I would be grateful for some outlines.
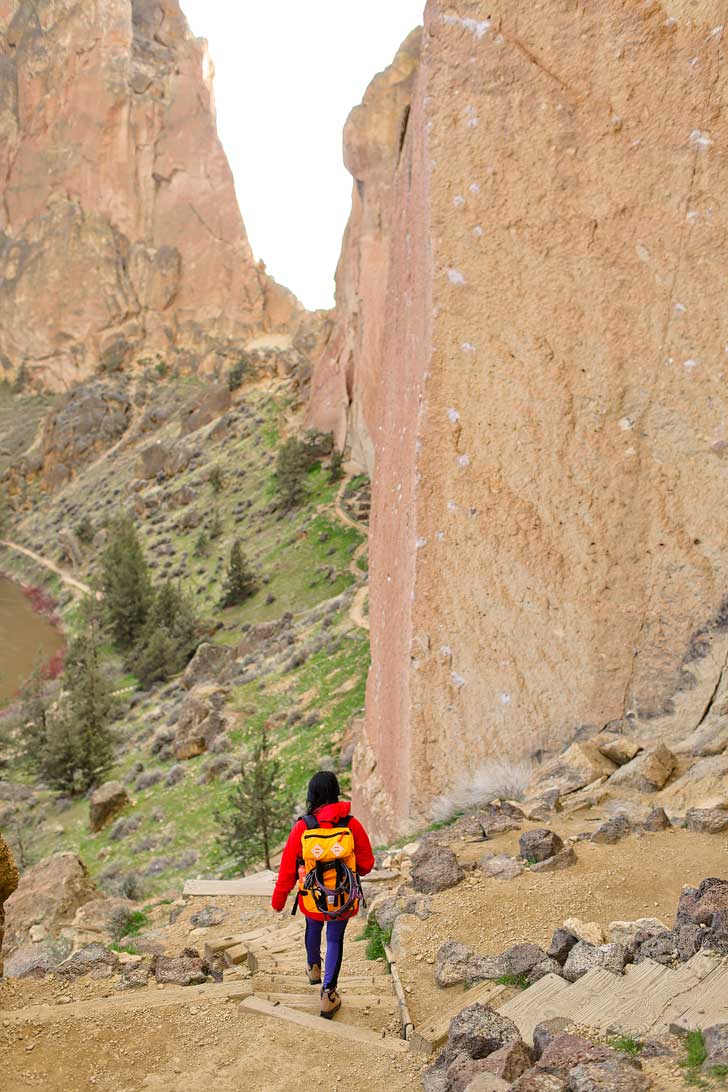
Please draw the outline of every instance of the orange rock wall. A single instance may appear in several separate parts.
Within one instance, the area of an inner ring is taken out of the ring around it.
[[[211,66],[204,41],[193,38],[176,0],[0,0],[0,363],[9,378],[23,365],[44,384],[60,389],[102,367],[111,369],[160,352],[169,362],[208,371],[219,357],[253,334],[287,322],[297,308],[294,300],[255,265],[238,208],[231,173],[216,133]]]
[[[381,835],[425,819],[441,796],[494,787],[504,771],[615,719],[666,739],[686,734],[699,722],[726,662],[728,535],[728,308],[725,297],[728,215],[726,36],[718,3],[552,0],[516,5],[500,0],[430,0],[404,149],[395,176],[382,357],[375,375],[377,398],[370,580],[373,664],[368,688],[366,734],[356,758],[357,808]],[[354,375],[353,387],[373,381]]]

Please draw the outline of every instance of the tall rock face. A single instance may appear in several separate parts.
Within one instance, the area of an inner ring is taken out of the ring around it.
[[[297,303],[255,264],[238,209],[231,173],[216,133],[211,68],[204,41],[192,37],[177,0],[0,0],[0,364],[7,379],[22,367],[35,381],[60,390],[99,369],[111,370],[158,353],[183,368],[207,370],[247,338],[286,324],[297,311]]]
[[[308,425],[334,434],[340,449],[348,443],[355,458],[371,472],[374,462],[375,427],[378,422],[387,281],[389,267],[394,178],[408,126],[412,89],[419,59],[421,29],[410,33],[389,68],[375,77],[367,89],[363,102],[351,112],[344,130],[344,161],[354,180],[351,216],[345,233],[341,258],[336,272],[336,305],[330,335],[313,372]]]
[[[728,206],[726,35],[718,2],[540,0],[525,6],[498,0],[430,0],[406,136],[391,178],[389,260],[383,293],[381,360],[357,359],[349,390],[373,389],[374,487],[370,560],[372,649],[365,736],[355,759],[356,807],[382,835],[427,817],[439,796],[497,787],[505,766],[539,759],[582,733],[616,721],[646,737],[673,739],[691,731],[710,708],[728,653],[728,307],[726,300]],[[352,308],[350,337],[356,338],[361,310]]]

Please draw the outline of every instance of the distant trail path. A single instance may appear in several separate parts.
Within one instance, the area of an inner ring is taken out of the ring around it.
[[[0,540],[0,545],[24,555],[43,567],[57,575],[64,583],[80,593],[90,595],[94,594],[90,586],[78,580],[56,564],[33,551],[19,544],[6,540]]]
[[[364,541],[355,552],[349,565],[349,569],[356,581],[360,585],[352,601],[349,612],[350,619],[356,627],[369,632],[370,626],[366,613],[369,591],[368,585],[365,581],[365,575],[358,566],[359,559],[367,554],[368,548],[368,527],[356,520],[347,513],[343,503],[345,491],[349,483],[355,475],[350,469],[342,481],[334,502],[334,508],[337,518],[345,525],[353,528],[364,535]]]

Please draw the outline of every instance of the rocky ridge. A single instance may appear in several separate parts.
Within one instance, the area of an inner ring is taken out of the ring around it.
[[[242,344],[270,331],[294,332],[302,310],[291,294],[278,286],[254,260],[236,201],[232,176],[216,133],[211,64],[204,41],[192,37],[177,0],[74,0],[73,4],[50,0],[40,7],[29,0],[1,0],[0,11],[0,363],[6,380],[21,375],[35,386],[62,390],[100,370],[112,371],[160,356],[191,372],[208,371],[238,353]]]

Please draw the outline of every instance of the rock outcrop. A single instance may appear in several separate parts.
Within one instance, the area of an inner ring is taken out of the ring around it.
[[[211,64],[204,41],[192,37],[177,0],[10,0],[0,0],[0,364],[7,379],[22,371],[35,384],[62,390],[99,369],[109,371],[162,356],[166,362],[187,370],[211,370],[247,340],[270,330],[288,328],[300,311],[295,299],[271,280],[253,258],[236,201],[231,173],[216,133]]]
[[[728,445],[725,383],[728,314],[720,288],[725,272],[725,212],[717,196],[726,188],[724,29],[716,3],[633,5],[621,0],[573,9],[545,0],[523,7],[496,0],[429,0],[418,68],[413,55],[398,101],[408,124],[386,128],[387,106],[368,131],[389,133],[387,152],[379,157],[385,182],[369,186],[363,157],[340,274],[336,370],[320,365],[312,388],[318,425],[326,387],[339,437],[346,408],[353,450],[374,472],[370,567],[372,655],[366,727],[355,770],[357,811],[384,833],[426,818],[439,795],[492,785],[493,770],[558,752],[569,741],[619,721],[645,741],[681,739],[712,715],[728,646],[725,468]],[[380,186],[386,246],[374,246],[362,211]],[[367,290],[370,250],[379,276],[376,293]],[[375,353],[363,347],[372,328],[380,331]],[[358,288],[343,290],[358,261]],[[396,91],[401,54],[389,78]]]
[[[24,872],[16,889],[5,902],[5,934],[2,953],[6,957],[25,947],[32,949],[42,945],[45,940],[59,937],[62,929],[71,925],[79,908],[98,896],[95,886],[82,860],[74,853],[59,853],[47,858]]]
[[[5,915],[4,914],[4,904],[16,889],[19,881],[19,874],[11,852],[6,842],[0,834],[0,977],[2,977],[3,969],[3,961],[2,957]]]

